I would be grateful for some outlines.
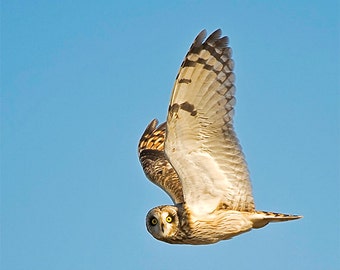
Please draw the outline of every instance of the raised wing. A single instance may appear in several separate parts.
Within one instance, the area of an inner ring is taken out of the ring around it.
[[[182,186],[177,174],[165,156],[164,151],[165,129],[166,127],[165,122],[157,127],[158,121],[155,119],[150,122],[150,123],[145,130],[139,142],[138,149],[139,159],[146,175],[149,180],[161,188],[170,196],[172,200],[175,204],[180,203],[184,201],[183,197]]]
[[[240,146],[233,128],[233,109],[235,102],[234,94],[235,90],[234,85],[233,62],[231,58],[231,50],[227,45],[228,41],[227,37],[221,37],[221,30],[214,31],[204,42],[206,34],[205,29],[196,38],[185,58],[178,73],[173,90],[168,112],[165,148],[165,153],[168,159],[178,174],[182,184],[185,203],[198,215],[212,212],[218,207],[243,211],[251,211],[255,209],[247,166]]]

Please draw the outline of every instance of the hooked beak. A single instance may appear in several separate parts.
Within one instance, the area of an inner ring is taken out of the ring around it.
[[[164,225],[165,224],[161,223],[161,229],[164,234]]]

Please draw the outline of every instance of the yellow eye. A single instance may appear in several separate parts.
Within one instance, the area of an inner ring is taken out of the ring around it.
[[[155,226],[158,222],[156,218],[154,218],[156,217],[152,218],[150,222],[151,222],[151,225]]]
[[[166,218],[166,222],[171,223],[173,219],[172,218],[171,216],[167,216]]]

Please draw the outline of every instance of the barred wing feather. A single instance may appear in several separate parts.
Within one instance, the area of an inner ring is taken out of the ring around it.
[[[235,90],[234,85],[233,62],[231,58],[231,50],[227,45],[228,41],[227,37],[221,37],[221,30],[214,31],[204,42],[206,34],[204,29],[196,38],[185,58],[178,73],[172,93],[166,124],[165,155],[177,173],[182,184],[184,199],[189,208],[197,214],[210,213],[218,207],[242,211],[251,211],[255,209],[247,165],[233,127],[233,113],[235,101],[234,94]]]

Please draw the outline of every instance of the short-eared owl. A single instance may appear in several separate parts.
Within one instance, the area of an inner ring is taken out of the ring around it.
[[[255,228],[260,228],[271,222],[287,221],[301,218],[301,216],[260,211],[256,211],[246,162],[233,127],[233,110],[235,102],[233,63],[227,37],[221,37],[221,30],[217,30],[205,40],[206,33],[204,29],[195,39],[181,66],[173,88],[166,122],[158,126],[158,120],[152,120],[141,137],[138,148],[139,158],[147,177],[166,192],[174,202],[173,206],[165,205],[156,207],[149,211],[146,218],[147,229],[156,239],[173,244],[211,244],[221,240],[225,240]]]

